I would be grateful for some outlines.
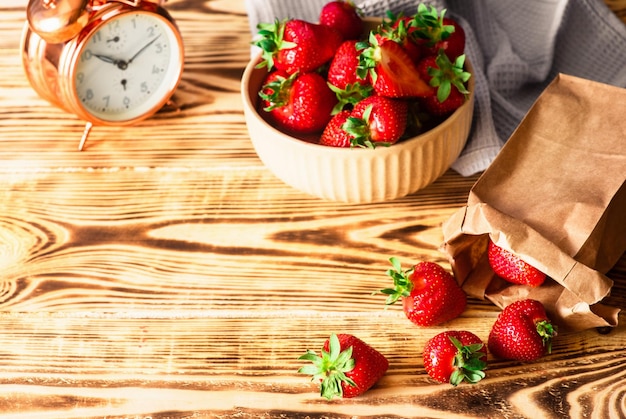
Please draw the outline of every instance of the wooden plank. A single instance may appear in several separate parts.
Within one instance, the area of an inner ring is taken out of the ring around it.
[[[308,298],[311,309],[340,310],[328,296],[358,294],[358,304],[350,303],[350,309],[358,309],[361,304],[379,306],[382,300],[369,294],[389,285],[385,273],[390,255],[405,258],[407,264],[425,258],[447,263],[438,248],[442,241],[441,224],[466,198],[446,191],[467,190],[473,181],[449,174],[432,187],[412,197],[388,203],[365,205],[340,205],[315,199],[290,189],[264,170],[244,170],[232,168],[225,170],[175,170],[145,169],[95,170],[24,173],[14,175],[10,181],[0,183],[0,236],[4,241],[2,264],[5,281],[5,292],[1,308],[12,311],[65,310],[125,310],[130,302],[134,310],[148,310],[156,306],[163,310],[173,310],[180,306],[196,309],[262,309],[276,307],[295,309],[302,303],[291,296],[301,293],[300,298]],[[311,290],[303,289],[300,279],[317,284]],[[251,285],[259,289],[250,296],[247,291]],[[249,301],[260,297],[260,301],[250,306]]]

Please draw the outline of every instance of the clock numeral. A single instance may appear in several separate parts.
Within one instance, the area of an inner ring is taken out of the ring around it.
[[[152,70],[152,74],[157,74],[161,72],[162,70],[161,68],[155,65],[153,65]]]
[[[109,33],[114,33],[118,31],[120,27],[120,23],[118,19],[111,24],[108,25],[107,28],[109,31]]]
[[[164,49],[162,44],[160,42],[155,45],[155,51],[157,54],[161,54],[163,50]]]
[[[81,72],[77,74],[76,78],[80,85],[81,84],[82,84],[84,80],[85,77],[83,72]]]
[[[155,35],[155,31],[154,27],[151,26],[147,28],[148,35],[149,37],[153,37]]]
[[[101,32],[96,32],[91,38],[93,43],[99,43],[101,40],[102,36]]]
[[[104,108],[105,106],[105,108],[109,106],[110,99],[110,95],[106,95],[108,96],[104,96],[102,99],[105,103]]]
[[[142,82],[140,86],[140,90],[143,94],[144,93],[148,92],[148,86],[146,82]]]
[[[81,61],[86,61],[90,60],[93,56],[92,50],[88,49],[84,51],[84,52],[81,56]]]
[[[128,96],[125,96],[123,100],[123,102],[124,106],[128,108],[130,106],[131,100]]]
[[[94,95],[93,90],[91,89],[87,89],[87,91],[85,93],[85,100],[90,101],[93,99]]]

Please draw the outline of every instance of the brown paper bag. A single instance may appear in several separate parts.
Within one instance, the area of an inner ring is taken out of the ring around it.
[[[605,275],[626,251],[626,89],[559,74],[534,104],[494,161],[471,189],[466,206],[457,211],[443,226],[444,243],[441,248],[448,258],[458,281],[469,295],[488,299],[502,308],[514,301],[524,298],[533,298],[542,302],[552,320],[564,330],[575,330],[616,325],[619,309],[603,305],[600,301],[609,294],[613,283]],[[548,280],[538,288],[510,284],[495,275],[489,265],[487,257],[488,236],[498,245],[514,253],[549,276]]]

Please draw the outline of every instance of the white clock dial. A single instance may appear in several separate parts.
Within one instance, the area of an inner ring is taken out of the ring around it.
[[[88,113],[94,117],[106,122],[118,122],[136,119],[149,113],[153,113],[166,102],[178,81],[182,66],[182,52],[177,32],[167,20],[156,14],[139,11],[134,11],[119,15],[104,23],[91,35],[77,56],[74,77],[74,85],[79,105]]]

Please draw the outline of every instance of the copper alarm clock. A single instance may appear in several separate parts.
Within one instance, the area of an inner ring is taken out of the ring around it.
[[[42,98],[85,121],[86,126],[79,145],[81,151],[93,126],[112,125],[124,126],[133,124],[152,116],[169,101],[179,83],[183,69],[184,53],[182,37],[174,20],[161,5],[161,0],[30,0],[27,11],[27,21],[22,38],[22,58],[24,70],[31,85]]]

